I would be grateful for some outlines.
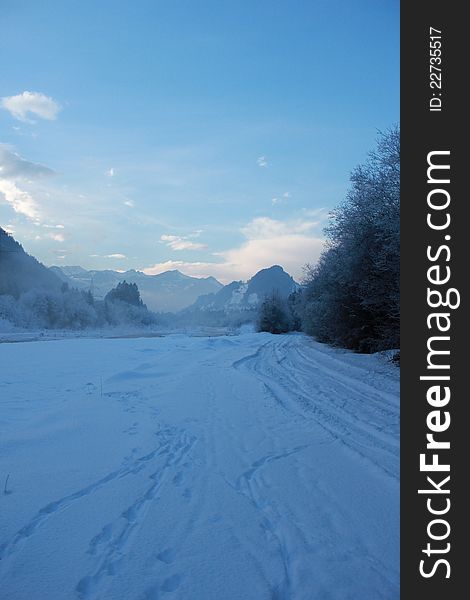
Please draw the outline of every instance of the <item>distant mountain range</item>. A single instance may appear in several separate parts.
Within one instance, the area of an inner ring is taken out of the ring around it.
[[[135,270],[121,272],[110,270],[86,270],[79,266],[47,267],[25,252],[22,246],[0,227],[0,294],[10,295],[18,298],[22,293],[35,288],[59,290],[65,282],[71,287],[92,292],[95,299],[103,299],[106,294],[119,283],[125,281],[137,284],[143,300],[150,310],[158,312],[183,312],[189,315],[220,313],[230,314],[254,310],[265,297],[276,291],[282,298],[287,298],[291,292],[298,288],[298,284],[278,265],[261,270],[246,282],[236,281],[224,286],[213,277],[201,278],[190,277],[176,270],[169,271],[156,275],[148,275]]]
[[[157,275],[147,275],[141,271],[129,270],[125,272],[119,272],[111,270],[92,270],[88,271],[79,266],[68,266],[60,267],[54,266],[49,269],[61,280],[78,289],[91,290],[95,298],[101,299],[120,282],[124,281],[137,284],[143,300],[151,311],[176,312],[191,305],[202,295],[217,292],[224,287],[214,277],[198,278],[187,276],[176,270],[167,271]]]

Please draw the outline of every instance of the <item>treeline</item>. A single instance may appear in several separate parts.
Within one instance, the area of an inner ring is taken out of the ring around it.
[[[307,268],[301,291],[284,303],[276,296],[267,299],[261,306],[257,329],[277,333],[290,330],[300,329],[324,342],[362,352],[372,352],[399,347],[400,203],[400,128],[395,127],[379,136],[375,150],[370,153],[366,163],[357,167],[351,174],[351,187],[343,203],[332,212],[330,222],[325,231],[327,238],[326,246],[317,264]]]
[[[71,288],[64,282],[60,290],[54,290],[39,288],[22,293],[16,298],[12,295],[0,295],[0,318],[4,327],[9,324],[14,327],[29,329],[80,329],[110,326],[127,325],[147,326],[155,323],[157,317],[150,312],[142,301],[136,284],[129,284],[124,281],[108,293],[102,302],[95,300],[90,292],[81,291]]]

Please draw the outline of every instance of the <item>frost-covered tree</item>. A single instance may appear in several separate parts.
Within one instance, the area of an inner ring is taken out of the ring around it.
[[[105,313],[105,317],[108,322],[113,325],[117,325],[123,323],[131,323],[139,325],[150,325],[156,323],[156,318],[154,314],[149,311],[141,299],[138,287],[134,282],[130,284],[125,281],[121,282],[106,295],[104,301]]]
[[[278,293],[274,292],[264,300],[260,306],[258,315],[257,326],[257,330],[260,332],[269,332],[274,334],[287,333],[291,328],[291,322],[288,309],[286,302],[282,299]]]
[[[138,306],[143,306],[138,287],[136,283],[130,283],[130,284],[125,281],[121,282],[114,288],[105,296],[105,302],[111,302],[120,301],[131,305]]]
[[[327,246],[316,266],[308,269],[305,284],[302,322],[304,330],[321,340],[365,352],[399,347],[399,278],[400,240],[399,236],[400,214],[400,139],[399,128],[395,127],[380,135],[376,149],[370,154],[366,163],[357,167],[351,175],[351,187],[344,202],[332,212],[330,223],[326,229],[328,241]]]
[[[102,325],[104,321],[96,310],[94,306],[90,305],[87,293],[72,289],[65,288],[61,291],[47,290],[40,288],[30,290],[24,293],[16,300],[13,296],[5,295],[0,295],[0,317],[18,327],[29,329],[53,328],[58,329],[80,329]]]
[[[287,299],[287,303],[288,311],[290,319],[290,327],[292,331],[301,331],[302,327],[302,290],[301,288],[292,292]]]

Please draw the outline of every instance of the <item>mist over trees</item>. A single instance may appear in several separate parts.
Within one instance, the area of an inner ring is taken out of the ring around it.
[[[35,288],[23,293],[17,298],[10,295],[0,295],[0,319],[5,329],[9,325],[26,329],[70,329],[77,330],[110,326],[127,325],[144,326],[154,324],[156,320],[155,315],[149,311],[143,303],[137,305],[121,299],[113,299],[106,301],[95,301],[90,291],[80,291],[63,284],[60,290],[48,290],[40,288]]]
[[[9,234],[0,227],[0,327],[8,330],[13,327],[28,329],[80,329],[124,325],[146,326],[156,323],[156,316],[148,310],[141,300],[139,289],[135,283],[121,282],[109,292],[103,301],[96,301],[90,291],[80,290],[70,287],[53,272],[24,251],[23,247]]]
[[[400,132],[397,126],[379,136],[375,150],[370,153],[366,163],[358,166],[351,174],[351,187],[343,203],[332,212],[330,223],[326,229],[327,245],[315,267],[308,267],[304,283],[300,310],[303,330],[321,341],[363,352],[370,352],[399,347],[400,203]]]
[[[148,310],[146,305],[142,301],[138,287],[136,283],[129,283],[122,281],[106,295],[104,301],[104,308],[105,318],[107,322],[113,325],[117,325],[121,323],[131,323],[143,325],[150,325],[156,322],[155,315]]]

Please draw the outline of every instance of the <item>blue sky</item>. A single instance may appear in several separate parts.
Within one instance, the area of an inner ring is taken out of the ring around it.
[[[279,0],[172,0],[98,1],[4,0],[0,6],[0,51],[2,58],[0,89],[0,224],[14,234],[26,250],[48,265],[80,265],[86,268],[139,269],[153,274],[173,268],[195,276],[214,275],[224,282],[248,277],[261,268],[278,262],[298,278],[304,264],[318,259],[327,212],[344,198],[350,172],[373,147],[377,132],[399,121],[399,0]]]

